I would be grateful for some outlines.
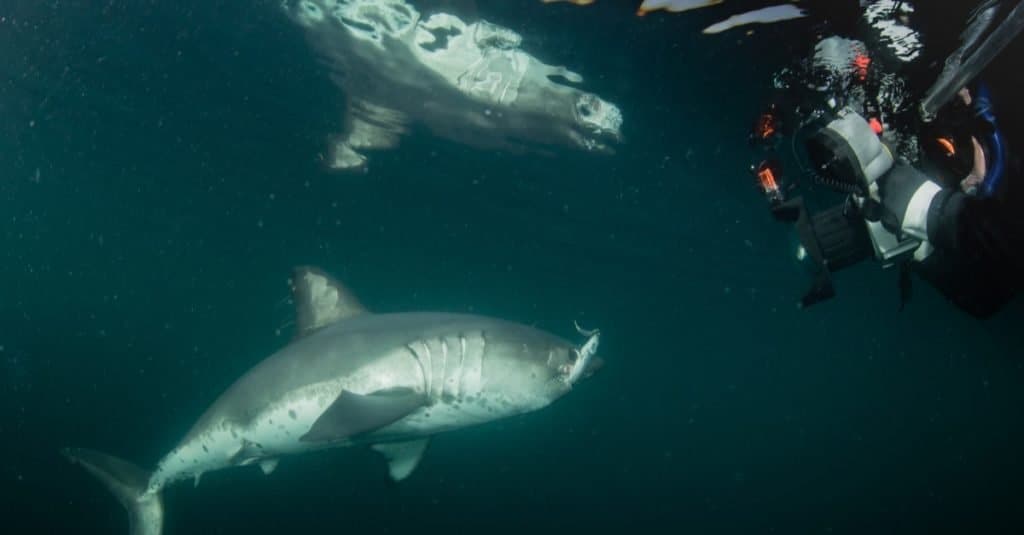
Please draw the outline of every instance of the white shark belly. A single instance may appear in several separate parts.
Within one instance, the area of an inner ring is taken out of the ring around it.
[[[523,414],[544,408],[551,403],[551,398],[516,398],[498,393],[482,393],[478,395],[457,397],[437,400],[432,404],[414,412],[394,423],[369,434],[362,442],[368,442],[413,439],[487,423]]]
[[[244,466],[265,459],[323,449],[324,445],[299,440],[343,389],[342,381],[331,381],[310,385],[294,392],[285,399],[268,406],[246,425],[223,420],[213,424],[190,440],[180,445],[162,459],[153,475],[149,487],[151,491],[157,491],[164,486],[175,481],[193,478],[197,480],[204,473],[234,466]],[[344,445],[334,444],[327,447]]]

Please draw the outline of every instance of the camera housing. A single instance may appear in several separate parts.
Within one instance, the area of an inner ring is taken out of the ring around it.
[[[859,214],[876,257],[885,268],[896,264],[915,252],[922,242],[909,236],[892,233],[883,223],[880,216],[883,210],[878,192],[877,180],[892,168],[894,160],[891,150],[880,140],[878,135],[861,115],[849,108],[844,108],[838,112],[836,117],[806,139],[805,146],[813,177],[816,182],[832,189],[849,195],[844,211],[848,213],[855,209]]]

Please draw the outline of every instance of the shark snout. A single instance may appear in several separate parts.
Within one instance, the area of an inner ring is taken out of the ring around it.
[[[578,136],[578,143],[586,149],[599,152],[613,152],[612,145],[619,144],[624,140],[621,133],[622,119],[621,111],[613,104],[609,103],[590,93],[580,93],[574,104],[573,112]]]

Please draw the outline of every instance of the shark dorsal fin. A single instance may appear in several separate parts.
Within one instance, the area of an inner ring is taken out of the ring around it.
[[[329,324],[368,312],[347,288],[319,269],[304,266],[295,268],[290,282],[293,299],[296,309],[297,337],[302,337]]]

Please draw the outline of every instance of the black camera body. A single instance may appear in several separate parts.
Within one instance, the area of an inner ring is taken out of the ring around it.
[[[828,119],[824,119],[803,141],[809,168],[805,170],[815,182],[847,195],[843,202],[812,215],[808,213],[802,197],[797,197],[773,207],[773,214],[779,220],[794,223],[804,252],[816,266],[815,283],[801,301],[803,307],[834,296],[830,274],[874,256],[884,267],[899,265],[912,256],[923,244],[918,239],[890,231],[893,225],[884,223],[886,215],[880,200],[877,181],[891,169],[894,163],[892,152],[881,140],[869,122],[851,108],[843,108]]]

